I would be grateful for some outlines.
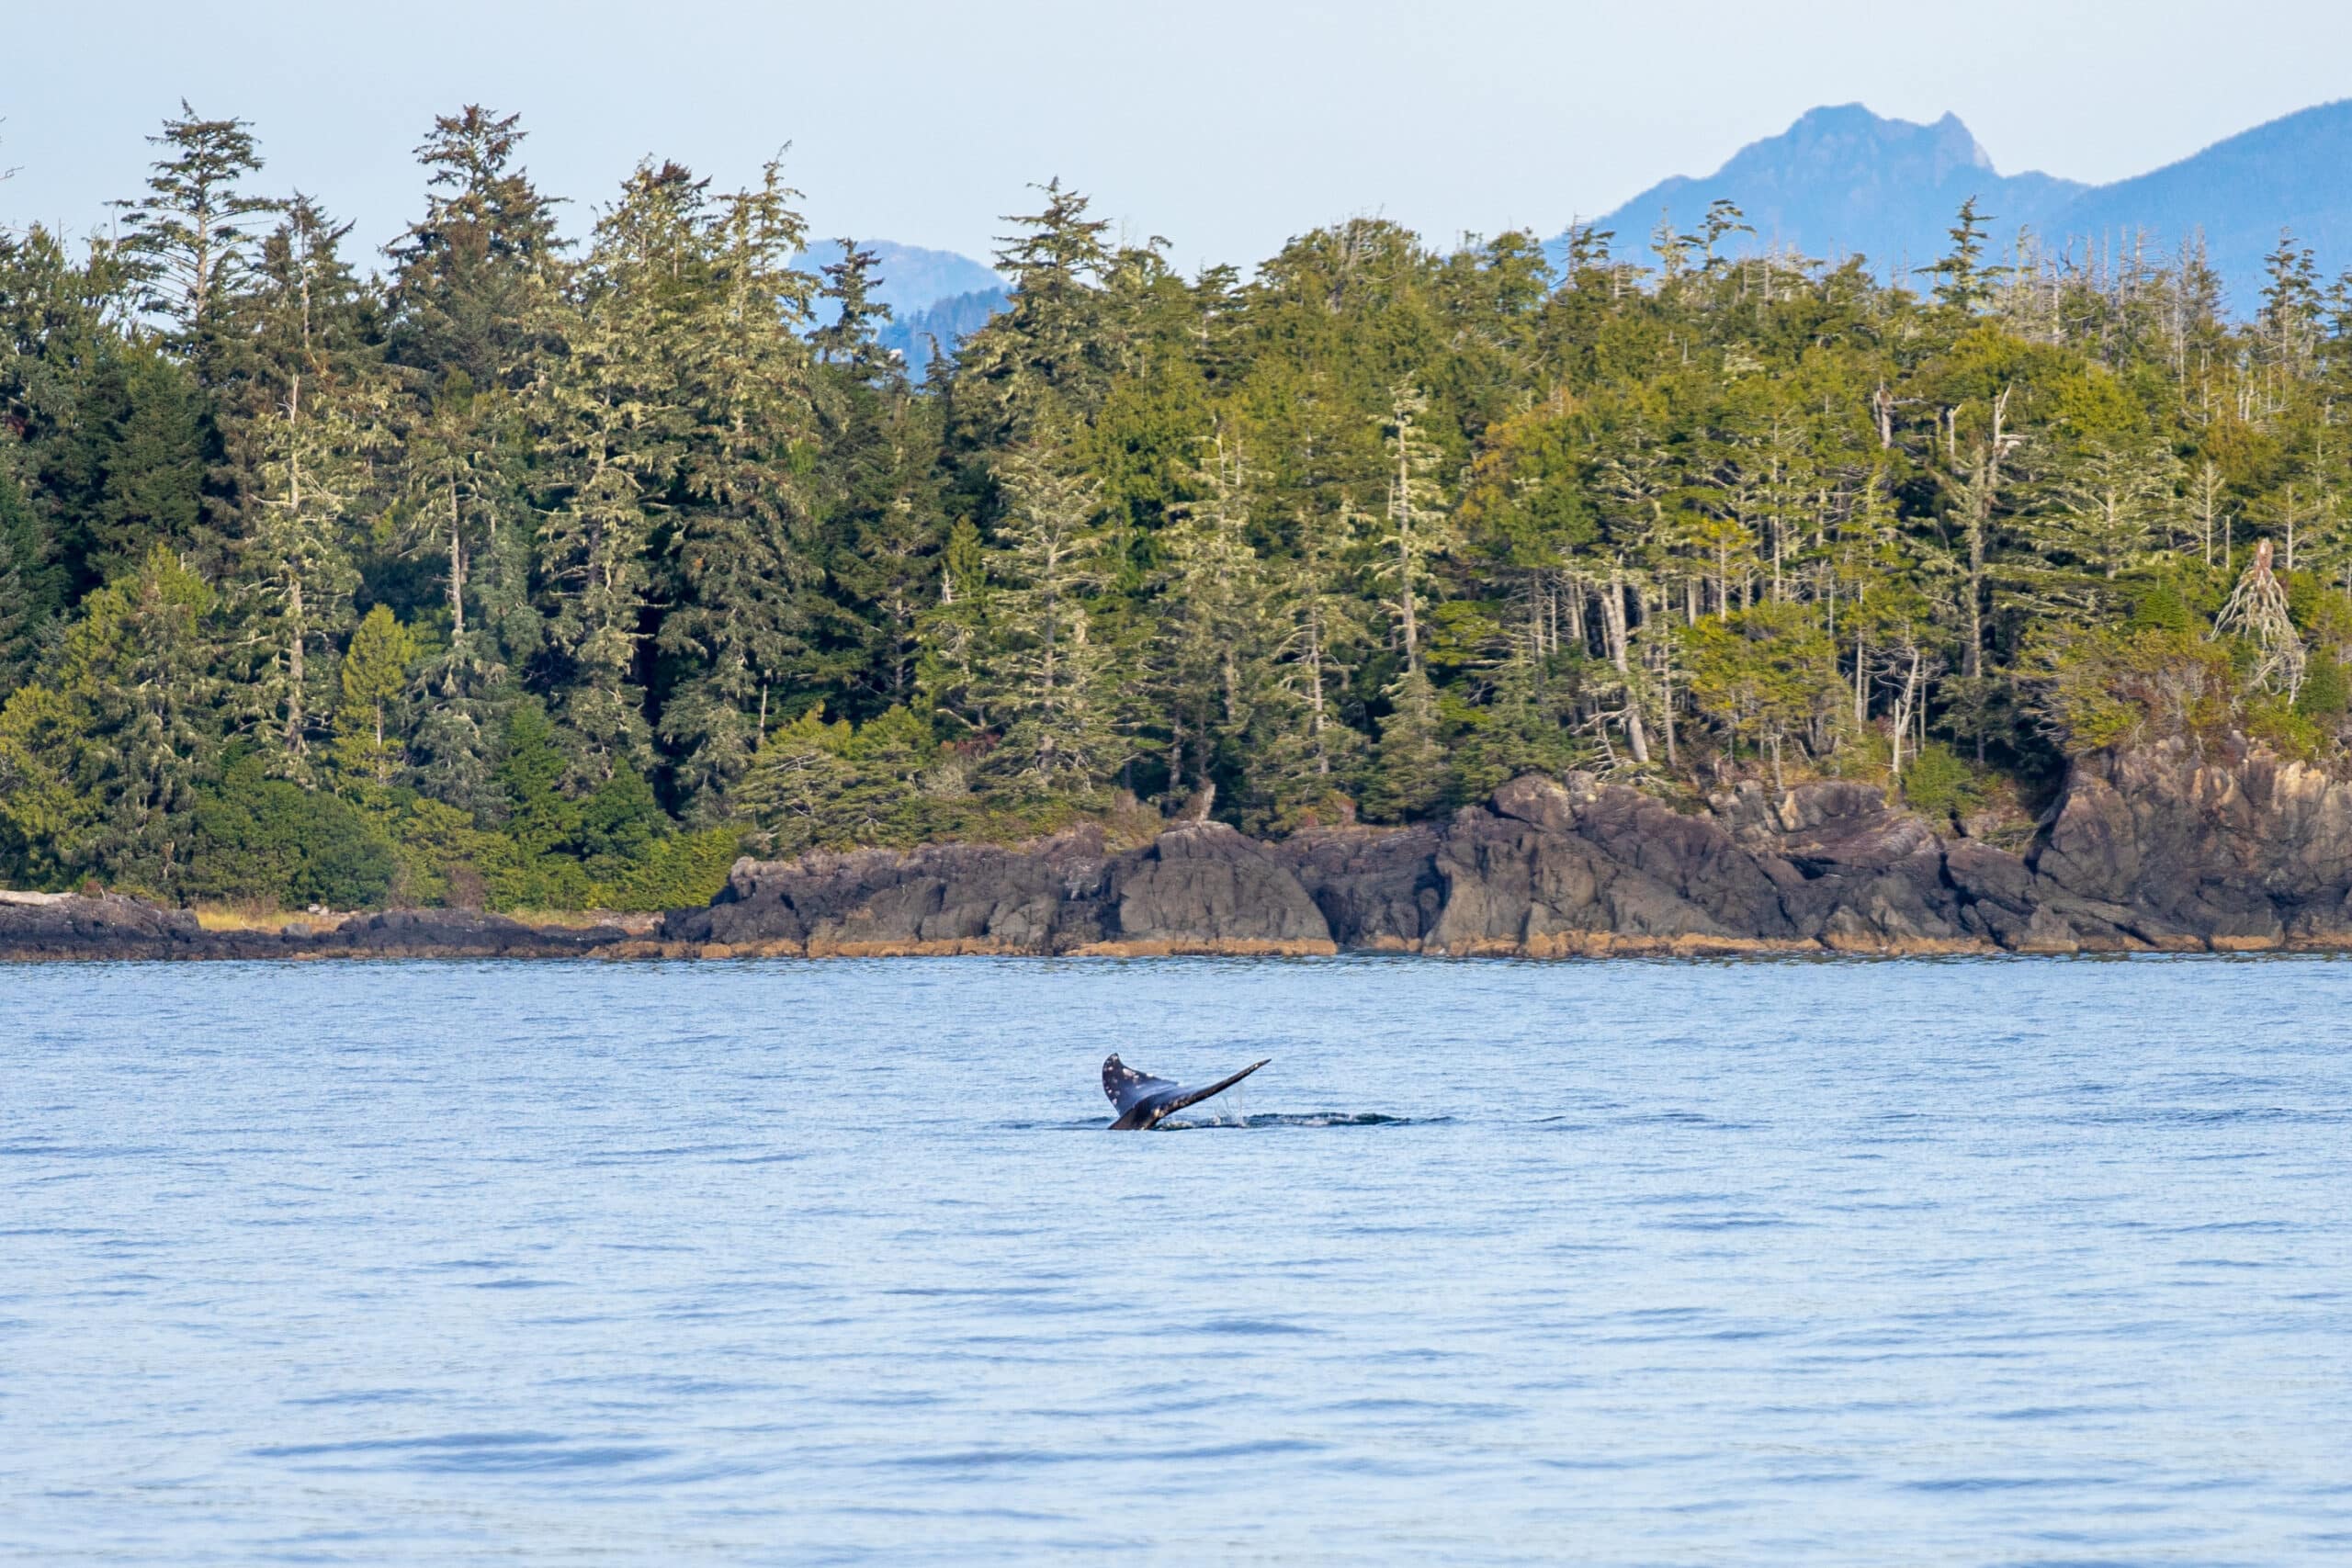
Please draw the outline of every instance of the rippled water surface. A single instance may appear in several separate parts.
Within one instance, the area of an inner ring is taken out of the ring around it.
[[[1584,964],[947,961],[815,964],[72,966],[0,969],[0,1560],[45,1563],[1035,1562],[1137,1551],[1172,1561],[2284,1564],[2352,1555],[2352,964],[2322,961]],[[1200,1082],[1267,1055],[1274,1065],[1176,1131],[1111,1136],[1096,1076],[1109,1050],[1163,1076]]]

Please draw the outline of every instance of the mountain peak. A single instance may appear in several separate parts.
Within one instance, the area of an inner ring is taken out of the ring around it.
[[[1931,249],[1962,201],[1975,196],[2011,226],[2033,224],[2086,187],[2037,173],[2004,177],[1965,124],[1952,112],[1927,124],[1882,116],[1858,102],[1808,109],[1782,132],[1743,147],[1710,176],[1669,179],[1639,195],[1595,225],[1622,233],[1646,233],[1663,212],[1668,221],[1688,228],[1714,198],[1736,201],[1764,243],[1795,247],[1815,255],[1862,254],[1877,265],[1916,265],[1940,252]]]
[[[1931,122],[1923,123],[1879,115],[1862,103],[1819,107],[1799,117],[1781,136],[1749,144],[1734,161],[1756,152],[1785,147],[1810,147],[1828,142],[1863,144],[1894,157],[1926,157],[1942,169],[1971,168],[1996,173],[1991,158],[1956,113],[1949,111]]]

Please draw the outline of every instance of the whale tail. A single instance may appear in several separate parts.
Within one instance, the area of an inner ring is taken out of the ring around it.
[[[1267,1065],[1272,1058],[1262,1059],[1211,1085],[1192,1090],[1170,1080],[1156,1077],[1125,1066],[1115,1053],[1103,1063],[1102,1082],[1105,1094],[1118,1113],[1111,1130],[1140,1130],[1148,1128],[1174,1112],[1219,1094]]]

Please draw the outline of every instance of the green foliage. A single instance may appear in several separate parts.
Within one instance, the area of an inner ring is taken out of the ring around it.
[[[1482,795],[1523,773],[1557,773],[1587,760],[1590,749],[1561,721],[1572,705],[1573,687],[1556,675],[1551,677],[1531,659],[1515,653],[1495,671],[1493,690],[1484,704],[1448,704],[1445,715],[1462,729],[1450,758],[1459,794],[1469,798]]]
[[[110,577],[134,568],[150,547],[164,547],[177,554],[210,556],[217,545],[206,523],[203,489],[207,460],[208,434],[201,394],[186,370],[152,354],[134,351],[127,355],[119,386],[123,407],[118,418],[90,434],[103,446],[91,457],[103,467],[103,479],[89,524],[91,568]]]
[[[194,812],[193,858],[179,890],[188,899],[252,902],[285,907],[323,906],[342,909],[380,907],[391,890],[396,866],[393,840],[381,820],[339,796],[266,776],[259,755],[245,750],[228,761],[218,782],[204,789]]]
[[[1437,694],[1425,671],[1409,668],[1389,690],[1390,711],[1382,721],[1365,805],[1375,817],[1395,820],[1428,812],[1443,801],[1450,781]]]
[[[2270,696],[2252,702],[2246,712],[2244,728],[2247,735],[2287,758],[2308,762],[2318,762],[2325,759],[2332,748],[2330,732],[2312,716],[2302,711],[2300,703],[2290,704]]]
[[[1702,619],[1683,634],[1690,698],[1701,713],[1724,724],[1735,747],[1743,734],[1758,741],[1780,740],[1826,720],[1838,707],[1845,693],[1837,666],[1837,649],[1825,628],[1796,604],[1765,604],[1720,619]]]
[[[216,595],[160,543],[151,547],[139,570],[87,596],[40,683],[20,689],[0,713],[0,841],[14,842],[23,872],[44,882],[89,874],[158,895],[176,896],[188,861],[192,811],[219,751]]]
[[[670,824],[648,782],[639,773],[619,773],[601,784],[580,802],[575,842],[592,870],[616,863],[631,863],[650,853],[670,832]]]
[[[569,766],[554,726],[537,705],[525,702],[514,708],[505,726],[502,760],[492,775],[505,795],[505,833],[521,853],[534,860],[547,858],[577,840],[584,816],[581,803],[559,788]]]
[[[1000,475],[1009,505],[1001,523],[1006,545],[991,560],[983,683],[977,694],[1001,729],[983,766],[1001,788],[1016,797],[1086,796],[1118,765],[1125,750],[1114,723],[1116,696],[1110,649],[1089,599],[1105,581],[1104,538],[1098,523],[1100,494],[1096,482],[1067,473],[1052,451],[1034,443],[1004,454]]]
[[[252,220],[276,204],[239,189],[242,181],[263,167],[253,136],[241,119],[203,119],[183,99],[180,117],[164,120],[162,135],[150,139],[167,154],[153,164],[145,198],[130,207],[122,249],[140,304],[164,316],[175,327],[178,347],[198,365],[210,365],[220,355],[216,331],[250,255]]]
[[[2094,628],[2059,628],[2033,647],[2030,682],[2034,709],[2071,752],[2084,753],[2167,737],[2215,739],[2228,728],[2237,711],[2238,682],[2226,649],[2183,631]]]
[[[894,708],[857,728],[843,720],[828,725],[814,708],[773,734],[758,754],[737,796],[737,806],[770,852],[788,855],[810,848],[911,844],[932,835],[953,819],[953,806],[937,800],[922,788],[922,775],[941,759],[928,727],[905,708]]]
[[[2292,705],[2297,714],[2321,727],[2330,729],[2339,724],[2352,706],[2352,678],[2348,678],[2345,665],[2325,650],[2313,654],[2306,669],[2303,681]]]
[[[382,785],[390,784],[406,758],[401,740],[401,703],[407,688],[408,671],[419,657],[416,640],[386,606],[379,604],[359,623],[345,651],[339,676],[342,701],[335,711],[335,760],[347,773]]]
[[[699,832],[676,834],[650,841],[636,857],[605,872],[606,879],[593,884],[588,900],[594,908],[621,911],[650,911],[692,908],[708,904],[725,885],[732,863],[743,850],[741,836],[733,829],[715,829]]]
[[[1900,783],[1905,802],[1917,810],[1930,817],[1956,819],[1981,805],[1984,794],[1971,767],[1947,745],[1933,743],[1906,761]]]
[[[29,672],[34,656],[32,607],[25,573],[18,562],[24,534],[10,528],[9,496],[6,489],[0,489],[0,694],[16,689]]]
[[[1501,562],[1527,569],[1539,568],[1590,546],[1599,535],[1598,498],[1589,481],[1599,456],[1589,445],[1589,433],[1581,411],[1563,394],[1552,400],[1494,427],[1473,469],[1463,502],[1462,515],[1476,545]]]
[[[430,797],[413,796],[402,801],[391,817],[396,864],[391,897],[394,903],[410,907],[447,906],[480,908],[485,902],[486,886],[479,865],[498,863],[503,855],[496,836],[477,831],[469,816]]]
[[[2158,631],[2178,635],[2190,633],[2199,624],[2176,587],[2168,581],[2157,581],[2141,592],[2134,604],[2127,626],[2130,631]]]
[[[15,885],[43,888],[59,887],[90,867],[89,843],[101,803],[77,786],[75,776],[85,716],[78,705],[54,687],[35,684],[18,689],[0,710],[0,871]]]

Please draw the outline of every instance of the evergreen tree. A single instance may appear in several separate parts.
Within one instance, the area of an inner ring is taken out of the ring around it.
[[[561,789],[571,764],[560,745],[556,728],[538,703],[526,699],[514,705],[504,723],[495,780],[503,795],[503,828],[509,840],[526,861],[540,861],[560,855],[579,836],[586,818],[581,803]]]
[[[17,563],[17,541],[9,533],[0,530],[0,703],[23,682],[32,665],[32,625],[29,603],[23,574]]]
[[[88,531],[87,561],[101,576],[110,577],[141,562],[156,545],[210,566],[221,563],[226,547],[207,509],[205,489],[214,445],[202,393],[183,367],[141,346],[125,354],[114,387],[120,400],[103,425],[90,431],[93,449],[88,453],[99,485]]]
[[[856,771],[843,755],[850,739],[848,722],[828,726],[821,707],[811,707],[766,737],[736,792],[733,805],[743,819],[753,826],[770,852],[787,854],[830,841],[834,836],[836,806],[854,789]]]
[[[1985,231],[1991,217],[1979,213],[1973,195],[1962,204],[1953,228],[1949,232],[1952,247],[1943,259],[1920,271],[1937,279],[1933,293],[1937,301],[1957,316],[1973,316],[1992,297],[2002,269],[1984,265]]]
[[[2290,232],[2282,231],[2278,247],[2266,258],[2267,279],[2262,294],[2258,321],[2269,359],[2292,373],[2300,373],[2308,368],[2315,349],[2322,303],[2312,250],[2298,243]]]
[[[338,766],[348,775],[383,787],[395,782],[406,761],[401,736],[401,707],[409,686],[409,673],[419,654],[416,640],[386,606],[379,604],[370,610],[351,637],[337,676],[341,698],[334,714],[334,756]]]
[[[1168,774],[1171,799],[1189,790],[1204,812],[1216,793],[1216,773],[1237,776],[1244,771],[1249,742],[1261,732],[1258,711],[1280,692],[1267,671],[1272,620],[1263,564],[1250,541],[1250,479],[1242,453],[1219,437],[1203,484],[1208,498],[1183,507],[1182,520],[1166,533],[1148,694],[1168,737]]]
[[[538,398],[543,443],[554,454],[553,497],[537,531],[550,630],[556,647],[570,659],[562,716],[583,743],[596,776],[644,767],[651,761],[642,675],[646,617],[654,599],[652,549],[656,517],[675,478],[692,420],[674,386],[678,366],[691,352],[684,278],[699,278],[707,262],[695,219],[701,187],[688,181],[650,179],[639,175],[598,222],[594,244],[581,272],[565,356]]]
[[[1278,824],[1298,821],[1306,815],[1343,817],[1351,810],[1341,791],[1352,782],[1364,738],[1348,721],[1343,708],[1352,656],[1366,643],[1365,607],[1348,563],[1356,553],[1356,516],[1344,503],[1330,512],[1301,512],[1295,530],[1295,556],[1282,568],[1272,613],[1280,618],[1282,634],[1274,643],[1271,683],[1249,782],[1266,818]]]
[[[37,637],[51,606],[45,603],[55,592],[40,557],[44,539],[37,516],[12,468],[16,453],[6,437],[0,435],[0,701],[29,677],[35,662]]]
[[[982,667],[989,627],[989,554],[977,526],[967,518],[956,519],[941,553],[937,602],[919,614],[915,627],[917,645],[916,679],[922,701],[935,715],[951,719],[975,733],[985,734],[994,728],[989,710],[991,693]]]
[[[75,601],[120,564],[98,535],[109,466],[129,412],[126,360],[153,351],[127,341],[122,327],[127,285],[116,248],[95,243],[82,263],[72,260],[58,237],[37,226],[19,236],[0,230],[0,526],[10,532],[37,622],[70,612]]]
[[[1430,581],[1429,559],[1447,547],[1446,520],[1442,510],[1442,493],[1433,475],[1439,453],[1421,424],[1429,401],[1418,389],[1402,385],[1392,390],[1389,410],[1379,421],[1388,461],[1384,553],[1389,558],[1379,570],[1394,586],[1396,641],[1408,669],[1418,669],[1420,661],[1419,606]]]
[[[250,263],[254,225],[278,204],[242,191],[241,183],[264,166],[244,120],[202,118],[183,100],[179,118],[164,120],[163,134],[148,139],[168,153],[153,165],[146,197],[119,204],[126,213],[121,248],[141,306],[159,314],[168,325],[170,344],[208,383],[217,374],[221,347],[217,335],[230,299]]]
[[[266,245],[257,288],[243,305],[253,324],[252,381],[259,404],[243,421],[238,444],[247,463],[245,531],[237,549],[243,582],[252,590],[246,637],[259,656],[242,694],[278,772],[300,779],[309,775],[312,737],[330,706],[332,655],[351,622],[349,596],[357,584],[353,520],[374,479],[371,456],[383,440],[384,400],[370,357],[356,344],[356,288],[336,249],[348,226],[336,226],[309,199],[298,197]]]
[[[996,262],[1014,286],[1011,307],[966,342],[958,356],[957,409],[966,424],[966,440],[987,450],[1029,438],[1042,424],[1091,414],[1107,389],[1114,349],[1102,339],[1106,311],[1102,283],[1113,259],[1102,237],[1110,223],[1087,217],[1089,199],[1055,180],[1039,188],[1046,198],[1042,212],[1007,218],[1023,231],[1003,239]]]
[[[43,681],[14,694],[0,720],[0,838],[14,840],[20,863],[43,881],[86,874],[169,898],[187,870],[198,791],[218,747],[215,598],[209,587],[158,545],[138,570],[86,598]]]
[[[903,703],[915,680],[919,618],[935,595],[942,532],[938,458],[941,407],[936,400],[917,399],[896,355],[880,347],[875,325],[889,319],[888,307],[869,300],[874,255],[843,240],[843,260],[826,268],[828,309],[838,308],[839,318],[813,336],[820,361],[816,389],[820,526],[835,605],[820,668],[851,701],[862,690],[867,702]]]
[[[810,507],[798,452],[812,426],[808,347],[799,330],[809,319],[814,280],[789,266],[805,236],[776,164],[769,164],[760,187],[730,195],[699,229],[707,249],[707,281],[684,333],[693,353],[680,386],[697,429],[681,457],[677,479],[685,498],[669,525],[670,605],[658,634],[661,650],[688,671],[667,694],[660,734],[678,754],[673,775],[696,809],[710,813],[757,749],[771,697],[808,648],[809,591],[816,583]],[[683,171],[654,174],[656,185],[681,186]]]
[[[410,398],[394,428],[400,460],[392,532],[401,553],[438,569],[439,648],[422,674],[428,700],[414,739],[420,784],[436,798],[468,811],[494,811],[499,800],[491,772],[515,673],[542,653],[546,631],[532,593],[537,527],[526,489],[532,445],[517,394],[540,380],[556,348],[565,269],[552,207],[515,162],[525,137],[515,118],[473,105],[439,118],[414,154],[428,172],[425,212],[387,252],[395,266],[387,301],[390,358]]]
[[[463,374],[453,374],[440,385],[425,415],[409,424],[401,442],[401,494],[393,513],[395,539],[404,555],[438,570],[437,648],[421,676],[428,701],[415,740],[421,786],[435,798],[468,812],[489,808],[499,711],[510,698],[511,651],[535,652],[528,606],[515,603],[518,572],[527,573],[530,532],[523,519],[518,479],[520,427],[514,403],[496,389],[479,393]]]
[[[1388,687],[1389,712],[1382,720],[1366,805],[1377,815],[1393,821],[1428,812],[1443,801],[1451,782],[1436,691],[1425,669],[1412,664]]]
[[[997,582],[989,602],[989,713],[1006,728],[987,763],[991,773],[1022,793],[1089,795],[1122,761],[1107,650],[1095,636],[1086,599],[1102,581],[1096,486],[1063,472],[1049,449],[1034,445],[1013,449],[1001,458],[999,476],[1010,502],[1003,524],[1004,547],[998,552],[989,574]]]
[[[430,378],[461,374],[472,388],[521,387],[535,375],[538,357],[550,346],[553,311],[561,283],[561,241],[551,203],[539,193],[515,161],[527,133],[519,129],[519,118],[469,104],[456,115],[440,116],[414,155],[429,172],[426,211],[387,252],[395,266],[390,300],[394,357]]]
[[[851,381],[871,383],[887,378],[896,367],[890,356],[879,346],[876,327],[892,320],[891,307],[870,297],[872,288],[881,281],[872,271],[880,260],[876,254],[861,248],[855,241],[845,238],[838,242],[842,253],[841,261],[822,266],[826,321],[810,335],[819,363],[845,369]]]
[[[262,649],[253,682],[243,693],[283,772],[305,777],[314,732],[331,705],[326,700],[332,654],[350,619],[349,597],[358,581],[346,536],[346,517],[367,476],[359,456],[365,437],[343,410],[304,408],[305,389],[298,378],[280,411],[257,423],[256,444],[263,456],[258,518],[240,550],[255,596],[248,632]]]
[[[2042,487],[2046,503],[2019,515],[2016,525],[2032,549],[2029,558],[2009,567],[2038,611],[2061,615],[2113,609],[2119,602],[2118,578],[2155,560],[2176,514],[2175,478],[2178,467],[2168,453],[2146,441],[2105,440],[2070,453]]]

